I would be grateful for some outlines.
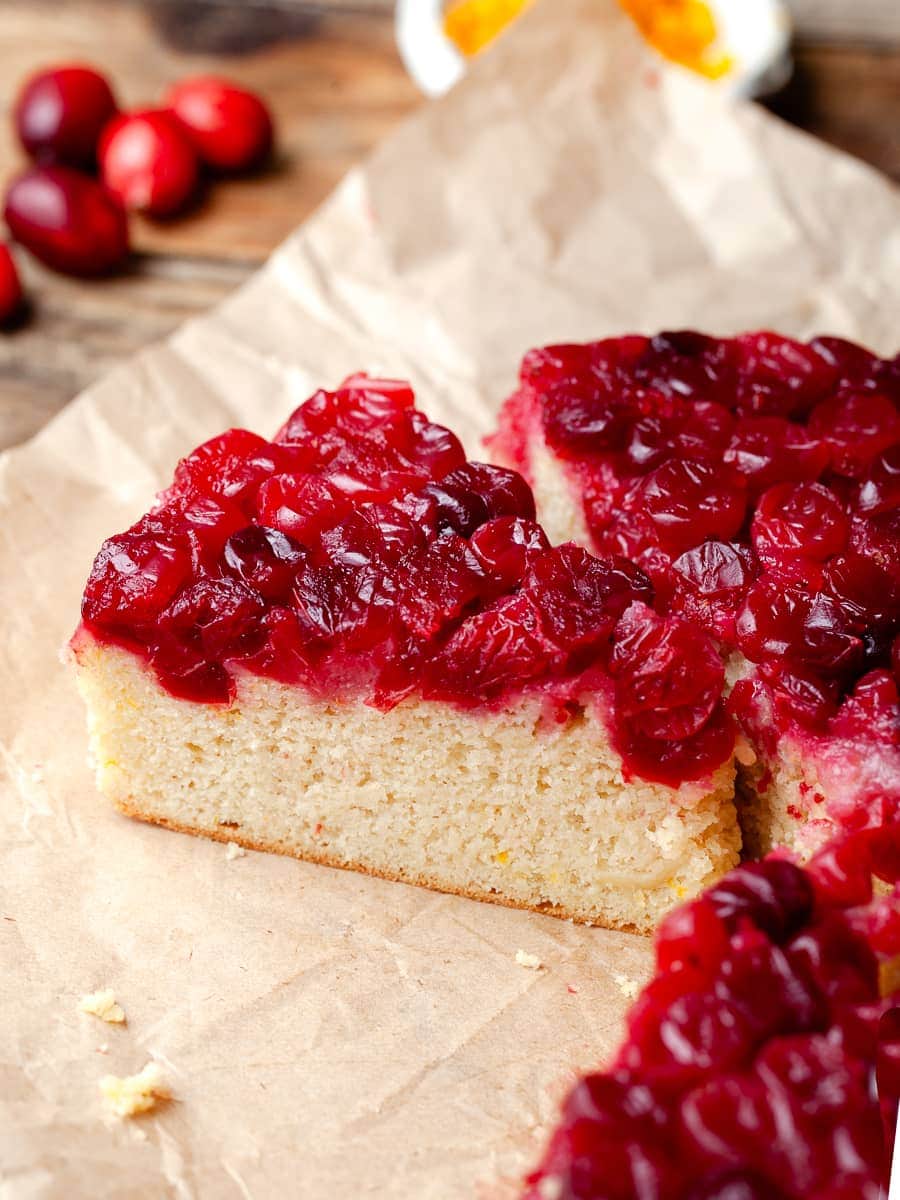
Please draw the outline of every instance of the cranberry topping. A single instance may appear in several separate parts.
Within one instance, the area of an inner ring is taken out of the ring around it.
[[[562,712],[584,692],[613,692],[606,673],[614,640],[617,673],[630,680],[631,658],[644,655],[654,641],[654,669],[620,687],[629,704],[609,713],[628,770],[673,784],[708,776],[729,757],[734,735],[719,703],[723,676],[715,651],[702,634],[670,621],[641,642],[623,616],[654,601],[653,584],[639,567],[620,557],[595,558],[574,544],[552,548],[534,518],[534,498],[521,476],[503,468],[466,460],[457,438],[416,411],[408,385],[353,376],[337,392],[318,392],[292,415],[272,443],[245,430],[231,430],[203,444],[178,464],[173,483],[149,515],[100,550],[85,591],[82,620],[94,635],[144,653],[163,685],[179,697],[228,703],[239,669],[298,684],[322,696],[351,696],[388,708],[413,691],[464,706],[499,702],[527,687]],[[705,666],[702,684],[691,691],[687,682],[698,660]],[[660,621],[644,606],[644,621]]]
[[[846,839],[838,867],[831,851],[814,860],[807,871],[776,857],[738,868],[697,899],[671,913],[656,935],[657,973],[630,1011],[626,1038],[608,1071],[583,1078],[569,1094],[541,1165],[526,1181],[527,1200],[599,1200],[653,1196],[665,1200],[763,1200],[819,1197],[876,1200],[889,1172],[889,1150],[900,1084],[900,1023],[889,1016],[897,998],[880,998],[876,943],[888,954],[899,901],[872,902],[871,872],[892,839],[888,827]],[[846,888],[847,868],[868,886]],[[898,880],[900,856],[891,860],[890,882]]]
[[[890,668],[893,642],[900,633],[900,372],[896,365],[842,339],[820,338],[806,344],[765,331],[724,340],[682,330],[649,339],[632,337],[532,351],[522,364],[522,388],[509,403],[496,442],[511,459],[528,465],[527,444],[536,414],[542,421],[547,442],[562,459],[580,496],[595,553],[624,555],[648,573],[655,587],[657,611],[680,613],[719,639],[724,653],[739,648],[758,668],[756,679],[775,704],[780,724],[821,730],[849,702],[855,681],[869,671]]]

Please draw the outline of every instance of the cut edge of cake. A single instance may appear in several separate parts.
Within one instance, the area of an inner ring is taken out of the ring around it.
[[[91,747],[101,791],[129,816],[227,842],[588,923],[648,933],[677,901],[697,893],[737,862],[740,837],[733,800],[733,768],[727,763],[708,781],[673,787],[623,777],[621,760],[610,744],[595,697],[589,697],[564,725],[546,718],[540,697],[518,697],[497,711],[467,711],[446,702],[409,699],[384,713],[356,700],[325,701],[309,697],[296,686],[242,672],[230,706],[177,699],[160,686],[145,663],[125,649],[101,644],[82,629],[70,645],[79,688],[88,708]]]

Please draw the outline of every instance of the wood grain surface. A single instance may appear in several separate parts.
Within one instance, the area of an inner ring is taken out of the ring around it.
[[[166,335],[188,316],[204,311],[245,279],[276,245],[319,203],[349,168],[422,101],[396,55],[389,0],[253,0],[145,0],[144,4],[107,0],[0,0],[0,182],[23,166],[7,114],[21,79],[38,66],[72,59],[88,60],[110,71],[124,105],[154,103],[170,80],[188,73],[215,70],[263,91],[273,106],[280,131],[277,160],[267,175],[217,184],[188,216],[165,224],[134,221],[135,260],[129,272],[109,281],[85,283],[52,275],[21,253],[19,259],[32,304],[30,318],[0,337],[0,449],[32,434],[79,390],[139,348]],[[891,18],[897,22],[897,0],[856,0],[866,35],[843,44],[832,39],[843,0],[821,0],[823,38],[808,35],[814,20],[811,2],[796,0],[804,34],[796,49],[797,70],[790,86],[769,105],[778,114],[900,178],[900,30],[891,35]]]

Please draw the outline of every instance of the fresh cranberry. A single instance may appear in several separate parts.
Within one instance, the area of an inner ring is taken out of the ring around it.
[[[18,316],[22,309],[23,295],[18,272],[14,259],[8,247],[0,242],[0,326],[8,324]]]
[[[103,132],[98,153],[102,179],[107,188],[129,209],[141,211],[153,217],[168,217],[184,209],[196,194],[199,177],[198,161],[192,144],[175,118],[165,111],[144,110],[122,115],[110,122]]]
[[[26,152],[39,163],[89,169],[94,166],[98,141],[103,128],[116,112],[116,102],[107,80],[95,70],[81,65],[67,65],[44,70],[31,77],[23,87],[15,103],[14,118],[19,138]]]
[[[888,397],[878,393],[861,391],[836,395],[821,402],[810,415],[809,428],[812,434],[823,439],[830,447],[833,469],[840,474],[856,478],[864,474],[879,455],[900,441],[900,413]]]
[[[747,416],[737,425],[729,446],[723,454],[723,461],[741,473],[755,495],[774,484],[786,481],[816,480],[826,468],[829,456],[825,444],[809,435],[803,427],[777,416]]]
[[[737,534],[743,522],[747,496],[741,487],[734,486],[724,474],[707,464],[694,461],[671,460],[646,476],[639,491],[640,503],[652,522],[661,545],[671,553],[680,553],[708,538],[728,540]]]
[[[171,109],[193,140],[196,150],[206,165],[215,170],[228,173],[245,171],[260,166],[271,153],[273,138],[273,124],[271,115],[265,103],[254,93],[222,78],[210,76],[200,76],[184,80],[171,87],[165,98],[165,105]]]
[[[643,604],[634,604],[627,610],[616,628],[615,641],[610,667],[615,680],[618,712],[630,723],[637,723],[645,736],[667,740],[680,740],[698,732],[711,716],[720,698],[724,679],[724,667],[712,644],[704,634],[676,618],[661,619]]]
[[[62,273],[80,276],[101,276],[123,265],[129,253],[127,217],[119,202],[102,186],[89,177],[67,167],[31,167],[18,176],[8,188],[4,211],[5,220],[13,236],[46,265]]]
[[[816,483],[784,484],[773,486],[760,497],[752,523],[751,536],[754,550],[762,563],[776,574],[789,573],[806,560],[823,561],[837,554],[845,547],[849,533],[849,520],[839,499],[824,485]]]

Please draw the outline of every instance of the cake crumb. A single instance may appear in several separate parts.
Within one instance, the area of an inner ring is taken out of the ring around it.
[[[528,953],[522,949],[517,949],[515,956],[515,960],[518,965],[533,970],[540,970],[543,964],[538,956]]]
[[[102,1077],[98,1083],[108,1110],[117,1117],[126,1118],[142,1114],[152,1110],[158,1102],[171,1098],[160,1065],[151,1059],[140,1072],[132,1076],[120,1077],[109,1075]]]
[[[227,844],[225,857],[228,861],[232,861],[240,857],[246,856],[246,850],[240,845],[230,840]]]
[[[578,994],[580,988],[574,983],[567,983],[567,992],[570,994]]]
[[[637,982],[626,975],[622,973],[616,973],[614,977],[614,981],[624,996],[629,999],[633,999],[637,997],[639,990],[639,986]]]
[[[105,989],[83,996],[79,1004],[79,1011],[95,1016],[107,1023],[116,1024],[123,1024],[127,1020],[123,1009],[117,1002],[114,992],[110,989]]]

